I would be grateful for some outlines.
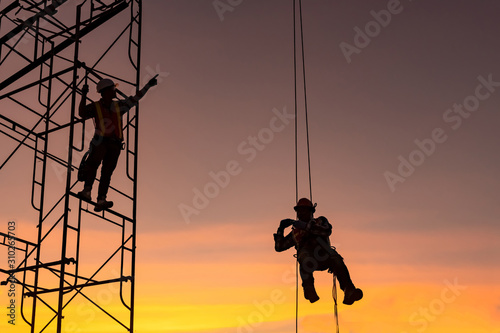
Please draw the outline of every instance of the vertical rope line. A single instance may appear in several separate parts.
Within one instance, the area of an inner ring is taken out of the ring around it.
[[[297,104],[298,106],[297,95],[297,57],[296,34],[296,0],[292,0],[293,2],[293,47],[294,83],[294,111],[295,119],[294,117],[295,131],[295,183],[296,197],[295,202],[299,201],[298,200],[298,136],[298,119],[298,111]],[[296,333],[298,333],[298,253],[296,253],[296,291],[295,300],[296,304],[295,323],[295,329]]]
[[[310,193],[310,197],[311,203],[313,199],[312,190],[311,170],[310,153],[309,128],[308,119],[307,97],[306,80],[305,56],[304,47],[303,27],[302,10],[302,0],[299,0],[300,29],[301,39],[302,66],[303,81],[304,97],[305,117],[306,127],[307,149],[308,167],[309,187]]]
[[[297,255],[296,262],[296,324],[295,322],[296,329],[296,333],[298,333],[298,299],[299,295],[298,290],[298,257]]]
[[[295,202],[299,201],[298,200],[298,128],[297,124],[298,124],[297,118],[298,114],[297,105],[298,107],[297,94],[297,57],[296,52],[297,54],[296,47],[296,0],[292,0],[293,2],[293,49],[294,57],[293,61],[294,65],[294,113],[295,117],[294,121],[295,125],[295,181],[296,197]]]
[[[336,321],[336,332],[339,333],[338,313],[337,306],[337,296],[336,279],[336,275],[332,273],[333,277],[332,298],[333,296],[334,302],[334,313]]]

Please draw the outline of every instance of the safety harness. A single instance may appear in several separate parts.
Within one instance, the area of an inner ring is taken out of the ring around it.
[[[100,136],[109,136],[110,133],[107,133],[107,125],[104,120],[103,109],[110,114],[107,118],[111,120],[115,136],[121,140],[123,137],[122,124],[121,113],[118,101],[113,101],[111,108],[115,108],[115,113],[111,110],[107,110],[101,107],[101,104],[98,100],[95,104],[97,113],[97,117],[94,121],[97,129],[100,131]]]

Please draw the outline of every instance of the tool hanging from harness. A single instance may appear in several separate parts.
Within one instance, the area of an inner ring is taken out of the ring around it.
[[[89,149],[84,155],[82,158],[81,163],[80,163],[77,175],[77,179],[82,182],[86,180],[87,170],[87,160],[88,156],[90,153],[90,147]]]

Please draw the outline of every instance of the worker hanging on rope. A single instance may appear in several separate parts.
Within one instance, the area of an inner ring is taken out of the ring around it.
[[[156,77],[148,82],[135,96],[131,96],[124,100],[115,100],[116,96],[116,85],[111,79],[102,79],[97,84],[97,92],[101,94],[101,100],[85,105],[88,91],[88,85],[84,85],[82,91],[82,98],[79,107],[79,116],[84,119],[94,118],[95,127],[95,133],[90,143],[88,158],[81,165],[82,170],[79,173],[79,180],[84,181],[84,189],[77,194],[82,200],[91,201],[91,192],[98,168],[102,161],[101,174],[96,205],[93,209],[98,212],[113,206],[113,202],[106,200],[108,190],[112,174],[116,166],[123,144],[123,127],[122,116],[131,108],[137,105],[138,101],[142,98],[151,87],[157,85]]]
[[[305,197],[299,200],[294,208],[297,214],[297,220],[289,219],[285,219],[281,221],[277,231],[274,235],[275,245],[275,251],[280,252],[284,251],[294,246],[297,250],[297,257],[300,267],[300,274],[304,291],[304,297],[313,303],[320,299],[315,290],[313,272],[327,270],[337,276],[341,288],[344,292],[344,304],[351,305],[356,301],[360,300],[363,296],[362,290],[355,287],[343,259],[332,246],[331,248],[329,237],[332,232],[332,226],[325,217],[314,218],[313,215],[317,206]],[[285,238],[284,231],[288,226],[293,226],[291,231]]]

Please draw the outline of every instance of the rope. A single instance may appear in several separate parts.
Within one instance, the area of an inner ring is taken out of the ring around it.
[[[304,46],[303,28],[302,11],[302,0],[299,0],[300,27],[301,37],[302,64],[303,74],[304,101],[305,114],[306,132],[307,147],[308,169],[309,185],[310,195],[310,199],[312,203],[312,189],[311,172],[310,151],[309,132],[308,115],[307,100],[306,77],[305,55]]]
[[[306,75],[305,54],[302,12],[302,0],[298,0],[298,4],[300,37],[301,41],[300,45],[300,49],[302,61],[301,62],[303,81],[304,107],[306,134],[307,157],[308,169],[309,192],[309,196],[311,203],[313,199],[312,192],[311,162],[310,151],[309,126],[308,116],[307,93]],[[298,84],[297,61],[297,0],[293,0],[293,17],[294,21],[293,23],[294,33],[293,35],[294,39],[293,43],[294,47],[294,100],[295,122],[295,176],[296,198],[296,203],[299,199],[298,182],[298,99],[297,88]]]
[[[299,20],[299,24],[301,44],[302,69],[304,102],[305,121],[306,131],[307,156],[308,168],[309,191],[311,203],[313,201],[312,188],[311,165],[309,132],[308,111],[307,96],[306,73],[305,54],[302,9],[302,0],[298,0],[293,0],[293,27],[294,31],[293,36],[294,57],[293,61],[294,65],[294,94],[295,128],[295,176],[296,198],[296,203],[298,200],[299,194],[298,187],[298,107],[297,88],[298,84],[297,75],[297,10],[297,1],[298,1]],[[336,323],[336,332],[339,333],[338,313],[337,304],[337,298],[336,277],[333,273],[333,280],[332,295],[334,302],[334,312]],[[298,273],[299,267],[298,258],[298,254],[295,254],[296,262],[296,333],[298,333]]]
[[[336,321],[336,332],[339,333],[338,313],[337,306],[337,296],[336,279],[336,275],[333,273],[332,272],[333,278],[332,297],[333,297],[334,303],[334,314]]]
[[[294,111],[295,119],[294,117],[295,127],[295,181],[296,197],[295,202],[299,201],[298,200],[298,128],[297,123],[298,115],[297,108],[298,110],[297,91],[297,67],[296,44],[296,2],[297,1],[293,0],[293,27],[294,33],[293,31],[294,64]]]
[[[298,149],[298,120],[298,108],[297,87],[298,83],[297,76],[297,15],[296,11],[297,5],[297,0],[293,0],[293,64],[294,86],[294,94],[295,126],[295,202],[299,201]],[[299,12],[299,22],[301,46],[302,66],[302,72],[304,92],[304,107],[306,126],[307,158],[307,163],[309,179],[309,197],[312,203],[311,160],[309,139],[309,122],[307,112],[307,100],[306,77],[306,66],[304,52],[304,30],[302,20],[302,0],[298,0]],[[298,333],[299,327],[298,323],[299,319],[299,263],[297,259],[295,266],[295,332]],[[298,258],[296,253],[295,257]]]
[[[295,326],[296,324],[296,333],[298,332],[298,299],[299,295],[298,290],[298,256],[297,254],[295,255],[296,259],[296,321]]]
[[[294,103],[295,125],[295,180],[296,198],[295,202],[297,202],[299,198],[298,183],[298,97],[297,90],[298,82],[297,75],[298,77],[297,68],[297,0],[293,0],[293,40],[294,56],[293,60],[294,66]],[[303,29],[302,8],[302,1],[298,0],[299,22],[301,45],[302,68],[303,84],[304,104],[306,133],[307,153],[308,169],[309,191],[311,203],[312,201],[312,191],[311,168],[309,132],[307,101],[306,76]],[[298,266],[299,264],[297,259],[296,264],[296,324],[296,333],[298,333]],[[297,258],[297,254],[294,256]]]
[[[298,200],[298,128],[297,124],[298,116],[297,84],[297,72],[296,37],[296,0],[293,0],[293,50],[294,58],[293,56],[294,70],[294,111],[295,119],[294,117],[295,129],[295,181],[296,197],[295,202],[299,201]],[[298,251],[295,255],[296,261],[296,297],[295,303],[296,310],[295,317],[295,329],[296,333],[298,333]]]

